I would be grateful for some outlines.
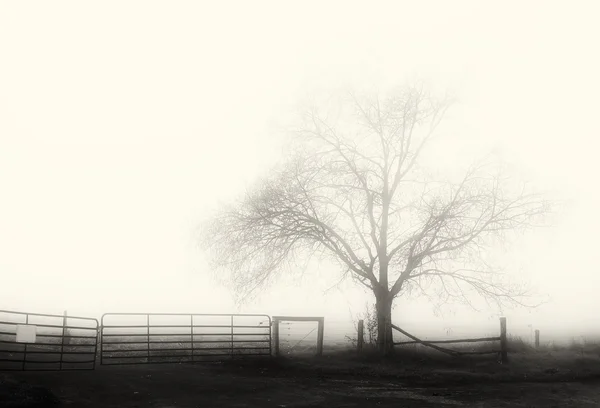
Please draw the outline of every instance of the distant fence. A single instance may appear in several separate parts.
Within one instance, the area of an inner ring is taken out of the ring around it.
[[[213,361],[242,357],[271,356],[271,318],[267,315],[241,314],[183,314],[169,313],[165,314],[139,313],[134,314],[118,313],[103,314],[101,321],[101,345],[100,360],[102,365],[175,363]]]
[[[59,315],[29,313],[0,310],[0,370],[6,371],[49,370],[95,370],[97,347],[98,319],[89,318]]]

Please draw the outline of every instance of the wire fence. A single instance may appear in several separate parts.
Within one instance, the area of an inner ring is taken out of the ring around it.
[[[279,328],[280,348],[281,355],[312,354],[316,353],[317,349],[318,322],[295,322],[282,321]],[[356,347],[357,332],[352,321],[334,320],[325,320],[323,343],[324,352],[335,350],[339,350],[352,349]]]

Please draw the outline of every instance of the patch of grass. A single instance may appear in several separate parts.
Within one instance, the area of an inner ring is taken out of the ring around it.
[[[37,408],[59,406],[60,401],[49,389],[37,386],[33,386],[20,381],[17,381],[5,375],[0,375],[0,406],[8,408]]]
[[[403,382],[418,385],[436,385],[511,382],[554,382],[596,380],[600,378],[600,344],[589,342],[584,347],[560,346],[546,346],[536,349],[529,343],[518,337],[510,337],[508,340],[509,364],[501,365],[496,354],[486,355],[472,355],[455,357],[421,345],[410,345],[395,348],[393,355],[385,357],[378,353],[374,347],[366,346],[360,356],[355,349],[330,349],[320,358],[282,358],[278,360],[279,368],[295,373],[302,372],[319,376],[340,375],[371,377],[389,377]],[[452,345],[452,350],[499,350],[499,342],[489,342],[485,344]]]

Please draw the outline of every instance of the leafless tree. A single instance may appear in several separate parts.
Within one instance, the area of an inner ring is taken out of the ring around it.
[[[203,245],[212,252],[214,264],[229,269],[238,294],[245,297],[268,284],[273,276],[295,262],[315,256],[336,261],[349,277],[371,290],[375,296],[378,322],[378,346],[384,353],[392,349],[391,310],[394,299],[399,295],[417,293],[439,299],[458,299],[468,302],[473,292],[498,302],[520,302],[525,292],[520,287],[509,284],[500,272],[487,265],[482,252],[497,238],[503,238],[507,232],[525,229],[536,225],[551,208],[551,203],[541,195],[500,176],[482,164],[472,166],[460,180],[433,180],[418,163],[434,139],[435,131],[452,101],[448,98],[436,98],[422,85],[402,86],[385,95],[361,95],[351,92],[335,98],[323,110],[317,103],[302,112],[294,133],[299,144],[288,162],[273,171],[270,176],[256,184],[240,201],[224,208],[203,227]]]

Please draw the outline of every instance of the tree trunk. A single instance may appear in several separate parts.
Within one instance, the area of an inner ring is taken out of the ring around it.
[[[393,351],[393,343],[391,314],[393,298],[387,291],[383,293],[376,294],[377,329],[378,336],[377,337],[377,342],[378,350],[384,355],[390,355]]]

